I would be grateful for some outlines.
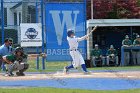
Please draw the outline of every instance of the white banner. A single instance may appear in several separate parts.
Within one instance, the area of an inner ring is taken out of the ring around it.
[[[33,47],[42,46],[42,33],[41,24],[39,23],[22,23],[21,25],[20,23],[21,37],[21,47]]]

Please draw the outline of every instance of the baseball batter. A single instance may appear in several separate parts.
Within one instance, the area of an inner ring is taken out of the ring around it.
[[[83,58],[81,54],[78,49],[79,42],[87,39],[91,33],[88,34],[82,37],[80,37],[80,38],[75,36],[74,30],[68,30],[67,35],[67,39],[69,46],[70,54],[73,60],[73,64],[69,66],[64,67],[64,73],[68,74],[66,73],[70,70],[69,69],[73,68],[77,68],[77,67],[81,66],[85,74],[89,73],[87,70],[84,59]]]

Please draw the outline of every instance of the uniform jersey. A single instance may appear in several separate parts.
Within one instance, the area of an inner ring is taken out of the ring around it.
[[[128,46],[132,45],[132,44],[131,40],[127,40],[125,38],[122,42],[123,47],[124,46]],[[125,50],[123,51],[128,52],[130,51],[125,49]]]
[[[140,41],[136,39],[135,39],[133,43],[134,46],[138,46],[136,45],[140,46]],[[134,49],[136,50],[132,50],[137,52],[140,51],[139,49]]]
[[[12,54],[11,55],[7,55],[6,58],[8,60],[12,62],[13,63],[16,61],[22,62],[23,61],[26,59],[27,59],[27,55],[24,54],[22,57],[17,57],[16,55]]]
[[[85,62],[81,54],[77,49],[78,49],[78,45],[80,44],[77,44],[81,41],[86,39],[87,37],[88,36],[84,36],[80,38],[74,36],[73,38],[69,37],[67,37],[68,42],[70,51],[70,54],[73,60],[73,62],[72,63],[75,68],[83,64],[85,64]]]
[[[126,45],[130,46],[132,44],[131,40],[126,41],[128,40],[123,40],[122,43],[122,45]]]
[[[133,43],[133,45],[140,45],[140,41],[136,39],[135,39]]]
[[[7,60],[13,63],[16,61],[16,56],[12,54],[11,55],[7,55],[6,58]]]
[[[83,40],[87,38],[87,36],[80,37],[82,38],[76,37],[74,36],[73,38],[69,37],[67,37],[68,42],[70,50],[77,49],[78,49],[78,43]]]
[[[111,50],[110,48],[107,52],[107,55],[111,56],[109,55],[114,54],[116,57],[117,55],[117,50],[115,49]]]
[[[102,55],[101,49],[93,49],[91,52],[91,56],[95,56],[98,57]]]
[[[9,47],[7,47],[4,43],[0,48],[0,55],[3,56],[11,54],[9,52]]]

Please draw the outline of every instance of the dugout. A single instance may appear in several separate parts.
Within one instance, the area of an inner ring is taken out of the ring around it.
[[[96,25],[100,26],[99,27],[89,38],[89,40],[87,42],[87,59],[90,59],[90,53],[91,49],[95,48],[94,47],[94,44],[99,44],[100,47],[103,51],[103,55],[105,55],[107,50],[112,43],[116,49],[120,50],[122,44],[122,40],[123,40],[125,35],[128,34],[132,40],[135,38],[136,33],[140,34],[140,19],[89,19],[91,20],[87,20],[87,28],[89,28],[87,32],[87,33]],[[119,54],[120,56],[120,53]]]

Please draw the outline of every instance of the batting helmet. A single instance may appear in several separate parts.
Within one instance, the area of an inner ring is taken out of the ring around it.
[[[73,33],[74,35],[74,30],[68,30],[67,34],[69,38]]]

